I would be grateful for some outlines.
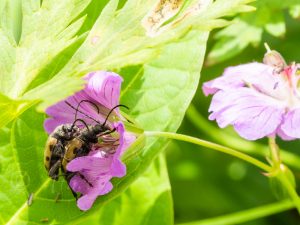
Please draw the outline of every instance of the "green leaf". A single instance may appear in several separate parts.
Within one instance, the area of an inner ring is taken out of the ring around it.
[[[272,15],[272,21],[271,21],[265,25],[265,28],[267,32],[268,32],[272,35],[276,37],[280,37],[284,36],[285,32],[286,32],[285,25],[284,15],[279,13]]]
[[[296,19],[299,19],[300,15],[300,4],[296,5],[295,5],[291,7],[289,13],[290,11],[291,16]]]
[[[217,41],[208,55],[207,64],[211,65],[222,62],[237,55],[250,45],[258,46],[262,40],[262,36],[264,32],[267,32],[273,36],[281,38],[285,35],[286,29],[284,13],[285,13],[284,9],[295,7],[297,3],[297,0],[280,1],[276,0],[272,1],[268,0],[260,0],[253,4],[257,10],[248,14],[242,14],[234,19],[234,23],[227,27],[216,33],[215,37]]]
[[[87,5],[89,1],[78,1],[74,0],[58,1],[53,1],[45,0],[40,7],[35,3],[38,1],[32,1],[28,2],[23,5],[23,20],[22,33],[16,56],[16,65],[13,72],[17,75],[11,80],[10,90],[8,95],[14,98],[22,96],[30,84],[36,77],[43,67],[47,65],[54,57],[70,45],[76,40],[75,35],[81,26],[85,18],[80,18],[74,21],[77,16]]]
[[[24,112],[24,111],[32,106],[38,102],[31,101],[27,101],[21,100],[17,101],[9,99],[8,97],[0,93],[0,128],[4,126],[16,118]]]
[[[215,27],[224,26],[226,23],[218,18],[223,16],[250,9],[243,6],[251,0],[235,0],[228,4],[224,8],[224,0],[219,0],[206,10],[201,8],[193,11],[193,13],[186,12],[182,17],[169,23],[162,27],[163,32],[159,32],[156,36],[149,36],[143,25],[143,21],[156,2],[153,0],[142,1],[138,0],[128,0],[121,9],[118,0],[112,0],[105,6],[85,40],[62,70],[54,77],[46,82],[25,93],[24,98],[29,99],[36,99],[38,95],[42,102],[41,109],[45,108],[55,101],[61,100],[69,92],[78,90],[81,87],[75,85],[75,79],[77,80],[88,72],[96,70],[117,70],[123,67],[145,63],[159,55],[160,51],[166,43],[177,40],[184,36],[192,28],[204,30],[210,30]],[[64,79],[64,83],[70,83],[74,82],[74,85],[69,86],[61,96],[60,91],[62,87],[57,85],[62,76]],[[47,91],[51,91],[51,100],[46,97],[50,95]],[[43,96],[39,89],[43,89]],[[167,5],[167,2],[162,3]],[[187,6],[186,10],[190,9]]]
[[[254,26],[242,20],[236,19],[233,24],[225,28],[216,34],[215,38],[219,40],[213,47],[209,53],[207,59],[206,64],[211,65],[224,61],[232,57],[237,55],[246,48],[249,44],[256,45],[261,41],[261,37],[263,30],[256,26]]]
[[[1,153],[1,158],[6,158],[7,162],[0,164],[4,167],[13,168],[18,176],[14,183],[4,186],[10,179],[10,171],[6,171],[0,181],[0,193],[5,193],[0,199],[0,205],[5,213],[2,223],[17,224],[24,222],[28,224],[40,223],[41,219],[48,218],[50,222],[64,224],[81,218],[83,221],[98,212],[108,204],[116,204],[113,199],[120,195],[138,178],[142,176],[152,162],[166,146],[168,142],[164,139],[147,138],[145,147],[138,151],[134,150],[125,155],[123,159],[127,166],[127,175],[120,179],[113,179],[114,190],[107,195],[98,198],[91,210],[82,213],[78,208],[64,180],[58,182],[50,181],[43,167],[43,150],[46,137],[42,127],[43,115],[30,110],[14,123],[11,136],[11,144],[7,144]],[[130,115],[146,130],[157,130],[176,131],[180,124],[187,108],[195,93],[198,84],[202,62],[204,57],[208,32],[191,31],[186,37],[175,43],[171,43],[166,46],[158,58],[136,70],[128,69],[124,74],[125,84],[123,89],[121,102],[131,108]],[[161,194],[156,192],[155,206],[147,208],[150,210],[145,214],[151,217],[150,223],[155,216],[159,215],[161,202],[169,199],[168,194]],[[31,206],[27,206],[27,197],[34,192],[34,199]],[[57,193],[61,193],[61,200],[56,204],[55,200]],[[135,209],[126,208],[122,216]],[[165,220],[170,221],[171,214],[166,214]],[[30,176],[30,181],[26,180],[24,173]],[[119,198],[128,198],[128,193]],[[129,71],[136,71],[135,77]],[[61,213],[67,208],[67,213]],[[151,188],[156,189],[157,185]],[[144,213],[147,207],[143,209]]]
[[[77,19],[77,17],[84,9],[88,4],[90,0],[84,1],[71,0],[63,1],[54,1],[44,0],[41,6],[39,1],[25,1],[21,3],[16,0],[14,1],[4,1],[0,6],[1,14],[0,45],[1,49],[0,56],[0,67],[1,71],[0,82],[0,92],[15,101],[22,101],[24,110],[32,106],[31,102],[36,102],[41,99],[36,95],[46,90],[40,89],[33,98],[28,98],[23,96],[30,86],[36,86],[36,79],[39,75],[39,82],[47,81],[48,74],[45,75],[45,69],[51,65],[51,60],[56,60],[59,53],[65,54],[69,46],[81,40],[75,36],[83,23],[84,17]],[[61,84],[56,87],[61,89],[62,94],[67,93],[63,96],[69,95],[81,87],[82,81],[72,81],[66,80],[67,86],[62,87]],[[42,95],[51,102],[53,92],[51,88]],[[20,14],[17,9],[22,6]],[[22,33],[21,28],[20,21],[22,21]],[[17,42],[20,37],[20,40],[17,45],[15,38]],[[5,121],[5,118],[0,119]]]

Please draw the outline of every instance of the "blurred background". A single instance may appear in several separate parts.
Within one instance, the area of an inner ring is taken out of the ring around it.
[[[208,109],[211,97],[205,97],[201,89],[202,83],[221,75],[226,67],[256,61],[261,62],[265,52],[264,42],[268,43],[271,49],[276,50],[281,53],[288,63],[295,61],[300,62],[300,1],[278,1],[262,0],[255,4],[257,11],[233,18],[234,23],[228,27],[212,32],[209,39],[206,58],[201,75],[199,88],[178,132],[214,142],[240,150],[251,152],[254,156],[266,162],[267,150],[267,139],[255,143],[242,140],[231,128],[221,129],[217,127],[216,122],[208,120]],[[174,202],[175,216],[175,223],[180,223],[228,214],[276,202],[280,196],[274,192],[269,180],[263,175],[259,169],[242,161],[218,152],[182,142],[172,141],[169,145],[167,151],[167,160]],[[300,218],[296,210],[290,210],[281,213],[242,224],[247,225],[255,224],[260,225],[293,225],[300,224]],[[300,156],[300,141],[285,142],[279,141],[280,148]],[[289,166],[293,171],[298,183],[300,175],[298,166]]]

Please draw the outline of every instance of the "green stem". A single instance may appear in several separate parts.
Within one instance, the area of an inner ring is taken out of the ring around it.
[[[273,166],[273,167],[277,167],[276,168],[280,166],[281,162],[280,154],[279,149],[276,143],[276,141],[274,137],[270,137],[268,138],[269,142],[269,146],[272,160]]]
[[[278,213],[291,209],[295,206],[293,204],[290,200],[287,200],[283,201],[258,207],[226,215],[212,218],[205,219],[203,220],[179,224],[177,225],[230,225],[243,223],[257,219],[261,218]]]
[[[276,138],[270,137],[269,138],[269,145],[272,162],[271,161],[273,171],[268,175],[273,176],[279,180],[281,184],[285,189],[290,197],[293,201],[297,209],[299,214],[300,214],[300,200],[298,195],[293,184],[291,183],[291,179],[289,179],[289,175],[291,174],[290,170],[282,163],[281,162],[280,155],[280,151],[275,139]]]
[[[294,186],[292,184],[290,180],[287,176],[288,173],[284,172],[288,169],[282,164],[280,166],[280,171],[277,177],[283,186],[286,190],[288,194],[292,200],[294,204],[297,209],[299,214],[300,214],[300,200],[298,195],[296,191]]]
[[[235,157],[239,158],[252,164],[260,168],[266,172],[271,172],[272,168],[264,163],[250,156],[236,150],[220,145],[207,141],[193,137],[186,135],[168,132],[150,131],[146,131],[145,134],[147,136],[164,137],[168,138],[187,142],[191,143],[205,147],[231,155]]]

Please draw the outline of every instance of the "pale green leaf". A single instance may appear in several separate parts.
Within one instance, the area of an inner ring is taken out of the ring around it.
[[[11,135],[11,145],[8,141],[1,153],[1,157],[5,157],[6,163],[1,164],[5,169],[10,162],[10,167],[19,168],[15,174],[19,176],[14,183],[10,183],[9,171],[3,172],[3,177],[0,181],[0,192],[5,193],[0,199],[0,204],[5,211],[5,215],[2,219],[3,223],[14,224],[26,223],[31,224],[41,223],[42,219],[48,218],[49,223],[59,223],[64,224],[68,222],[84,220],[100,210],[108,204],[116,204],[112,200],[121,194],[138,178],[142,176],[152,162],[166,146],[167,140],[163,139],[147,138],[144,149],[136,147],[128,152],[123,159],[127,166],[127,176],[113,179],[114,188],[112,192],[97,199],[92,209],[85,213],[81,212],[76,206],[75,201],[64,180],[58,182],[50,181],[43,167],[43,150],[46,137],[42,127],[43,115],[30,110],[14,123]],[[159,57],[136,70],[136,78],[129,68],[124,75],[125,83],[123,90],[121,102],[131,108],[130,115],[146,130],[159,130],[176,131],[180,124],[187,108],[195,93],[198,83],[206,46],[207,33],[191,31],[184,39],[166,46]],[[152,208],[149,200],[149,205],[141,210],[148,219],[150,224],[154,217],[159,214],[164,201],[170,202],[168,187],[164,183],[155,193]],[[164,210],[168,214],[161,219],[170,224],[171,216],[170,206]],[[31,206],[27,206],[27,197],[34,192],[34,198]],[[129,204],[122,213],[122,217],[133,210]],[[129,198],[128,191],[125,195],[121,195],[120,199],[126,199],[130,201],[137,201]],[[55,199],[59,192],[62,198],[56,204]],[[139,224],[147,224],[146,220],[138,219]],[[28,174],[31,180],[28,181],[24,174]],[[165,194],[161,194],[159,190],[166,190]],[[158,174],[165,170],[156,170]],[[67,213],[60,213],[67,208]],[[137,186],[133,186],[134,190],[137,191]],[[156,189],[158,185],[154,185],[153,189]],[[19,187],[13,190],[13,186]],[[155,220],[162,224],[163,222]]]
[[[265,26],[266,31],[270,33],[272,35],[276,37],[280,37],[284,36],[285,32],[286,32],[285,25],[284,15],[279,13],[274,13],[272,16],[272,20],[268,23]]]
[[[38,102],[35,101],[27,101],[21,100],[17,101],[10,99],[6,96],[0,93],[0,128],[6,125],[13,120],[23,113],[24,111],[32,106]]]
[[[64,77],[67,83],[67,77],[70,77],[69,81],[76,79],[91,71],[98,70],[117,70],[124,66],[142,64],[158,56],[161,49],[166,43],[177,40],[184,36],[192,28],[204,30],[210,30],[216,27],[227,25],[219,17],[245,10],[243,6],[251,0],[238,0],[232,1],[229,5],[222,0],[219,0],[206,10],[202,8],[192,14],[187,13],[184,17],[174,20],[162,27],[164,31],[155,36],[148,36],[142,22],[149,11],[156,2],[153,0],[142,1],[134,0],[127,1],[122,8],[118,8],[118,1],[114,0],[109,2],[104,8],[85,40],[62,70],[55,77]],[[44,97],[48,95],[45,91],[43,96],[40,96],[39,85],[34,90],[30,90],[30,94],[26,93],[24,97],[32,99],[39,95],[43,103],[39,108],[46,108],[49,104],[48,99]],[[50,90],[55,90],[58,94],[60,89],[57,86],[57,81],[54,77],[43,84],[43,88]],[[52,95],[52,99],[58,101],[65,96]]]
[[[258,45],[261,40],[261,36],[263,31],[261,28],[252,25],[242,20],[236,19],[233,24],[225,28],[216,34],[215,38],[219,40],[213,47],[211,51],[210,51],[206,60],[206,64],[209,65],[215,64],[226,60],[238,54],[242,51],[249,45],[251,44],[255,46]]]
[[[66,48],[77,40],[76,39],[75,35],[83,23],[83,19],[75,19],[79,14],[87,5],[90,1],[65,0],[67,1],[54,1],[44,0],[40,6],[40,1],[26,1],[22,2],[22,32],[19,44],[17,46],[12,44],[7,44],[8,35],[4,33],[7,41],[2,44],[5,45],[5,52],[0,55],[7,58],[10,57],[9,60],[5,60],[4,62],[6,69],[1,77],[1,91],[8,96],[14,99],[20,98],[24,93],[30,84],[47,64]],[[9,13],[4,19],[10,21]],[[5,41],[5,37],[1,39]]]
[[[247,47],[250,45],[256,46],[260,44],[262,37],[263,33],[267,32],[273,36],[281,38],[285,35],[286,30],[285,19],[285,9],[292,7],[296,8],[297,0],[292,0],[284,1],[276,0],[272,1],[268,0],[261,0],[256,2],[252,5],[256,7],[256,11],[246,14],[242,14],[234,19],[235,23],[227,27],[220,31],[216,35],[217,43],[213,47],[209,55],[207,63],[209,65],[222,62],[237,55]]]
[[[289,13],[290,11],[291,16],[296,19],[299,19],[300,17],[300,4],[296,5],[295,5],[291,7]]]

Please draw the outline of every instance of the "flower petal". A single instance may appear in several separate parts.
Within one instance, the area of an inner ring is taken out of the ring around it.
[[[67,165],[67,170],[73,172],[75,172],[83,170],[89,170],[93,171],[94,170],[98,172],[99,173],[104,173],[108,171],[109,171],[111,163],[111,159],[106,158],[102,158],[93,156],[84,156],[73,159],[71,162],[70,161]]]
[[[100,71],[96,71],[98,72],[90,73],[86,78],[88,81],[87,87],[85,91],[89,97],[90,96],[94,101],[95,102],[97,102],[102,105],[109,109],[110,109],[119,104],[119,98],[120,94],[121,84],[123,80],[118,74],[112,72]]]
[[[228,90],[246,86],[250,86],[249,85],[262,92],[272,96],[278,96],[279,98],[283,98],[289,93],[286,92],[288,83],[286,79],[282,76],[278,74],[274,73],[274,68],[270,66],[260,63],[251,63],[227,68],[222,76],[210,81],[203,84],[203,91],[205,95],[213,94],[220,90]]]
[[[124,123],[119,122],[115,124],[114,123],[117,132],[119,133],[119,145],[113,157],[113,160],[111,166],[111,174],[112,176],[121,177],[125,175],[126,173],[126,166],[121,162],[120,158],[124,151],[128,146],[130,143],[126,143],[126,140],[124,139],[125,135],[125,128],[123,124]]]
[[[88,194],[84,195],[78,199],[77,204],[77,205],[81,210],[85,211],[91,208],[91,207],[98,196],[98,195],[102,195],[106,194],[111,191],[113,187],[111,183],[112,182],[108,182],[104,184],[101,183],[100,186],[95,187],[94,190],[100,190],[102,191],[98,192],[95,191]]]
[[[62,124],[72,123],[74,122],[76,109],[79,103],[83,100],[88,100],[98,104],[100,108],[100,114],[98,114],[97,110],[91,103],[87,102],[81,103],[79,111],[77,113],[77,118],[82,119],[88,124],[95,124],[96,122],[89,118],[93,118],[101,123],[105,120],[107,114],[110,109],[119,104],[120,86],[121,88],[122,79],[119,75],[111,72],[99,71],[88,74],[85,78],[88,81],[84,89],[50,107],[47,108],[46,112],[51,118],[46,119],[44,126],[45,129],[49,134],[53,132],[56,127]],[[115,109],[116,113],[118,114],[118,109]],[[80,123],[79,126],[83,126]]]
[[[223,128],[230,124],[234,126],[235,130],[243,137],[249,140],[255,140],[270,134],[274,133],[281,122],[285,111],[283,106],[281,106],[279,102],[270,97],[257,92],[255,90],[248,88],[242,87],[231,90],[223,91],[218,91],[214,96],[209,110],[213,112],[208,119],[216,119],[219,126]]]
[[[300,121],[300,108],[287,112],[284,118],[284,120],[280,128],[281,129],[283,138],[287,139],[288,138],[292,139],[296,138],[300,138],[300,125],[299,127]]]

